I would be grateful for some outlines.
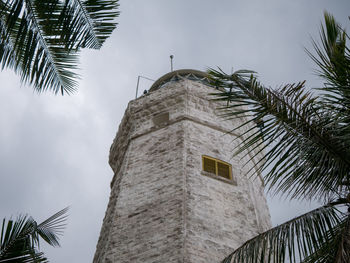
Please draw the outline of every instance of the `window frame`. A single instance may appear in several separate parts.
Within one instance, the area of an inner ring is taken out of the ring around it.
[[[218,178],[232,181],[233,180],[232,173],[232,165],[229,163],[213,157],[211,157],[207,155],[202,155],[202,171],[209,174],[214,175]],[[205,158],[211,160],[215,162],[215,173],[209,172],[204,170],[204,162]],[[218,174],[218,163],[220,163],[228,166],[229,168],[229,178],[222,176]]]

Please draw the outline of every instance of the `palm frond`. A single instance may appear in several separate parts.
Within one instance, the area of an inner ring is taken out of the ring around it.
[[[339,111],[350,110],[350,51],[347,45],[346,41],[348,38],[345,31],[340,24],[336,22],[333,16],[326,12],[324,13],[325,21],[323,26],[322,24],[320,33],[321,39],[321,43],[319,44],[314,40],[312,41],[315,52],[315,54],[308,50],[306,50],[307,53],[319,68],[318,73],[325,81],[324,87],[319,89],[324,93],[324,97],[327,103],[324,105],[330,107]]]
[[[320,250],[324,244],[330,244],[339,234],[340,225],[342,224],[342,218],[335,206],[339,204],[337,201],[336,203],[327,205],[311,211],[273,228],[249,240],[222,261],[224,263],[254,263],[265,262],[284,263],[287,259],[291,263],[298,262],[302,259]]]
[[[0,257],[0,263],[38,263],[45,262],[43,263],[49,262],[42,252],[33,252],[32,250],[28,249],[27,250],[23,249],[20,256],[12,255],[5,259],[1,259]]]
[[[0,13],[0,17],[3,28],[5,38],[0,40],[5,43],[0,44],[0,47],[5,46],[5,49],[0,51],[0,61],[4,67],[9,67],[19,73],[23,82],[31,84],[38,92],[42,92],[48,89],[56,93],[70,93],[74,91],[78,77],[75,71],[78,59],[78,53],[69,53],[59,41],[55,42],[57,38],[56,34],[60,31],[60,28],[56,28],[54,24],[51,24],[53,30],[48,30],[47,21],[40,18],[37,13],[37,1],[27,0],[14,0]],[[44,5],[53,22],[59,14],[51,8],[57,1],[42,1],[40,5]]]
[[[59,241],[58,236],[62,235],[64,229],[66,225],[66,221],[68,216],[67,213],[69,208],[68,207],[53,215],[38,225],[37,230],[38,235],[46,241],[46,242],[52,246],[59,246]]]
[[[246,127],[239,137],[243,140],[243,144],[235,154],[245,151],[250,152],[253,159],[262,150],[266,149],[265,159],[256,163],[256,168],[261,171],[268,170],[265,179],[269,188],[278,193],[289,195],[294,198],[304,198],[325,197],[329,194],[338,192],[345,187],[342,183],[349,178],[350,164],[350,140],[346,141],[339,137],[340,130],[338,125],[333,123],[333,114],[323,110],[321,101],[305,90],[304,82],[290,85],[286,85],[279,90],[272,90],[261,85],[251,71],[238,71],[229,76],[220,70],[210,69],[208,72],[212,83],[222,91],[214,93],[215,99],[226,102],[225,106],[221,108],[222,116],[226,118],[236,118],[245,121],[236,128]],[[256,126],[259,122],[263,123],[257,130]]]
[[[64,24],[64,34],[62,37],[66,40],[68,49],[75,49],[87,47],[90,48],[99,49],[115,28],[117,24],[113,21],[119,14],[117,10],[119,0],[89,0],[85,1],[77,0],[66,0],[64,8],[65,12],[63,16]]]
[[[328,231],[327,235],[326,242],[321,243],[319,249],[302,260],[303,263],[325,263],[332,262],[339,263],[350,262],[350,238],[349,234],[350,226],[349,224],[350,220],[350,216],[346,216],[339,224],[333,228],[333,232]]]
[[[15,220],[3,220],[2,229],[0,239],[0,262],[47,262],[47,261],[43,253],[38,251],[40,236],[43,239],[49,244],[53,246],[59,246],[58,234],[59,236],[64,228],[67,215],[66,215],[68,208],[65,208],[52,216],[40,224],[39,224],[31,217],[21,215]]]
[[[76,73],[80,49],[85,47],[92,48],[100,48],[116,26],[114,19],[119,13],[115,10],[118,6],[118,0],[89,0],[85,1],[75,0],[67,0],[63,1],[57,0],[1,0],[0,5],[0,62],[3,68],[10,68],[19,73],[23,82],[31,84],[39,92],[50,90],[56,93],[71,93],[76,89],[78,76]]]

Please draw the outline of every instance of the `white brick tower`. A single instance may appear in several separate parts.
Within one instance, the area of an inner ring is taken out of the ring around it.
[[[148,93],[130,102],[110,151],[110,164],[115,174],[111,184],[111,194],[93,263],[123,263],[127,262],[140,263],[162,262],[195,263],[217,263],[245,241],[270,227],[270,218],[263,190],[263,182],[259,174],[254,177],[248,177],[248,171],[253,165],[248,156],[233,156],[233,152],[238,143],[235,134],[229,133],[235,125],[231,122],[222,120],[215,113],[219,103],[210,100],[208,94],[216,90],[208,85],[205,72],[193,70],[178,70],[166,74],[154,83]]]

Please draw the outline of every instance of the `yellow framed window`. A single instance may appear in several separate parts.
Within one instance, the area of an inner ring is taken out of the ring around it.
[[[231,164],[228,163],[215,158],[203,155],[202,158],[202,166],[203,171],[208,172],[227,179],[232,180],[232,168]]]

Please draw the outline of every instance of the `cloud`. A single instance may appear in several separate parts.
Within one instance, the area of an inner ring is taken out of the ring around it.
[[[66,206],[71,205],[69,224],[62,239],[62,249],[44,248],[51,262],[91,262],[109,197],[109,184],[113,174],[108,165],[109,150],[128,101],[135,97],[137,76],[142,75],[155,80],[170,70],[170,54],[175,55],[174,62],[175,69],[188,68],[204,70],[208,67],[220,66],[227,71],[244,68],[256,70],[264,84],[275,86],[285,83],[307,79],[310,86],[317,86],[321,82],[311,73],[314,66],[305,54],[303,47],[310,48],[310,35],[317,38],[319,26],[324,9],[330,11],[344,25],[349,26],[347,17],[350,4],[347,0],[331,1],[238,1],[224,0],[215,2],[199,0],[187,1],[136,0],[121,2],[121,14],[118,27],[101,51],[83,51],[82,56],[80,87],[76,94],[62,97],[49,94],[36,94],[28,86],[20,87],[19,78],[9,71],[3,71],[0,75],[0,168],[1,175],[0,194],[2,217],[21,212],[29,213],[40,221]],[[275,200],[269,200],[274,224],[284,219],[279,216],[286,213],[285,205],[281,205]],[[290,216],[310,208],[307,203],[289,208]],[[150,82],[142,81],[140,91],[150,86]]]

